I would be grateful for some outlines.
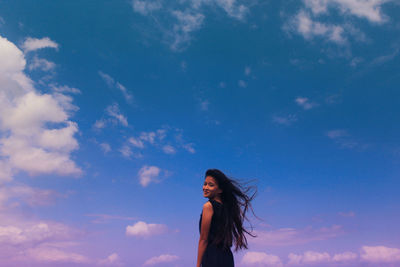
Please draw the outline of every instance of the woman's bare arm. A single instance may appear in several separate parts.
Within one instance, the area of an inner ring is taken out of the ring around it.
[[[201,227],[199,243],[198,247],[197,266],[198,267],[202,266],[201,265],[202,258],[206,249],[208,242],[208,236],[211,224],[211,221],[213,213],[213,208],[211,203],[210,202],[206,202],[203,206]]]

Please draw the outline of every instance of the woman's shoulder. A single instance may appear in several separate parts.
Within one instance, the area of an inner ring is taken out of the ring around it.
[[[208,201],[203,204],[203,209],[210,209],[211,208],[212,210],[213,205],[210,200]]]
[[[209,206],[210,204],[213,208],[213,209],[217,208],[217,209],[221,207],[222,207],[223,204],[215,200],[211,199],[205,204],[209,203]]]

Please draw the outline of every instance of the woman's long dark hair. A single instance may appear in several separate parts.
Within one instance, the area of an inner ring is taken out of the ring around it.
[[[232,247],[233,241],[235,244],[235,252],[239,249],[247,248],[247,239],[244,233],[246,233],[253,237],[257,237],[249,232],[242,226],[245,219],[247,220],[246,213],[249,207],[255,215],[250,202],[254,199],[258,189],[254,186],[245,187],[235,180],[229,178],[221,171],[217,169],[210,169],[205,172],[205,177],[209,176],[213,177],[222,191],[221,195],[221,199],[223,203],[222,216],[220,227],[213,242],[217,245],[221,245],[226,248]],[[256,191],[250,196],[247,195],[252,188]]]

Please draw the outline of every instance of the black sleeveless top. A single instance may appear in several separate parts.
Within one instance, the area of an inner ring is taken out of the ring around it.
[[[210,227],[208,239],[208,243],[211,244],[214,240],[218,231],[219,226],[222,222],[222,214],[223,204],[219,203],[218,201],[212,200],[211,199],[209,200],[213,207],[213,213]],[[200,214],[199,227],[199,233],[201,233],[201,231],[202,213]]]

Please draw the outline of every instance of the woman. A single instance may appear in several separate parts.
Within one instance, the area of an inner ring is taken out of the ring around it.
[[[198,246],[197,267],[234,267],[234,259],[230,248],[235,242],[235,251],[243,248],[247,249],[247,241],[245,232],[253,237],[247,230],[243,228],[243,222],[246,217],[245,215],[249,205],[252,210],[250,202],[255,197],[256,191],[250,198],[247,194],[252,187],[243,188],[239,183],[234,180],[230,179],[222,172],[216,169],[210,169],[206,171],[202,194],[210,200],[204,204],[199,224],[200,237]]]

